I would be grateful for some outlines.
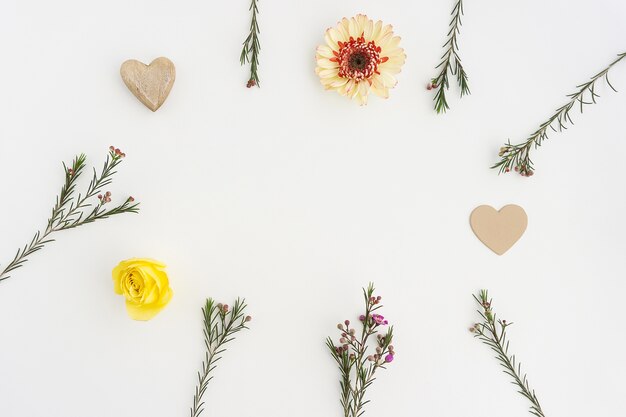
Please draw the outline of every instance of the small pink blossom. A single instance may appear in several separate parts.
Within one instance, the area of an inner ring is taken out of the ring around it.
[[[386,321],[384,317],[384,316],[377,314],[373,314],[372,317],[372,319],[376,325],[387,325],[388,323],[387,319]]]
[[[386,363],[390,363],[394,360],[394,356],[393,354],[389,354],[385,356],[385,361]]]

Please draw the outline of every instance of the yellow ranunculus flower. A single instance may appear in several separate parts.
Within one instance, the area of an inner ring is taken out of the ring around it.
[[[169,285],[168,275],[165,271],[165,264],[149,259],[133,258],[122,262],[112,270],[112,275],[115,293],[123,295],[126,299],[126,306],[128,314],[132,319],[146,321],[152,318],[170,302],[173,292]]]

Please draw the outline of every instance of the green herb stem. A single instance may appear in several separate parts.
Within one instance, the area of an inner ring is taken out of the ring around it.
[[[202,400],[209,383],[214,378],[211,374],[216,367],[218,362],[221,358],[221,354],[226,351],[225,345],[234,339],[234,335],[238,332],[248,328],[245,324],[251,320],[250,316],[243,316],[247,306],[244,300],[237,299],[234,304],[231,311],[228,307],[221,304],[216,304],[214,300],[210,298],[206,300],[205,305],[202,310],[203,315],[205,354],[201,370],[198,374],[198,383],[195,389],[193,404],[190,410],[191,417],[198,417],[203,412],[205,402]]]
[[[0,282],[11,277],[10,273],[23,266],[31,255],[40,250],[47,244],[55,240],[50,237],[56,232],[73,228],[118,214],[129,213],[139,213],[139,203],[135,203],[132,197],[127,198],[124,203],[111,209],[107,209],[105,198],[99,199],[99,203],[92,204],[88,202],[106,186],[112,183],[115,168],[121,161],[123,157],[119,150],[111,149],[108,155],[101,174],[97,175],[95,171],[91,182],[85,194],[76,196],[76,188],[77,182],[84,170],[86,162],[86,156],[82,154],[74,158],[70,168],[63,164],[65,176],[65,181],[57,198],[46,226],[45,230],[37,232],[28,244],[18,249],[13,259],[0,273]],[[91,207],[95,207],[85,216],[85,210]]]
[[[492,349],[496,354],[496,358],[504,369],[503,372],[510,376],[514,385],[518,386],[518,392],[526,398],[530,403],[530,407],[529,412],[538,417],[545,417],[535,391],[530,388],[526,374],[522,375],[521,364],[516,362],[516,356],[508,353],[509,347],[509,343],[506,332],[508,326],[514,324],[503,320],[498,320],[492,309],[492,301],[488,296],[487,290],[481,290],[479,297],[473,296],[481,308],[478,312],[483,320],[482,323],[476,323],[470,330],[475,333],[475,336]]]
[[[511,144],[510,140],[501,147],[499,152],[500,160],[490,168],[497,168],[501,174],[514,170],[524,176],[532,176],[534,172],[534,166],[530,154],[532,149],[537,149],[548,136],[549,130],[556,132],[561,132],[574,123],[571,117],[571,112],[578,102],[581,114],[585,105],[595,104],[599,96],[596,92],[596,82],[604,78],[611,89],[617,91],[609,81],[608,74],[612,67],[626,57],[626,52],[617,55],[617,58],[601,71],[592,77],[589,81],[577,86],[578,90],[568,95],[569,101],[557,109],[555,113],[544,122],[523,142],[516,144]]]
[[[376,345],[378,349],[375,358],[367,354],[369,338],[378,333],[377,327],[372,320],[372,314],[383,306],[373,301],[374,288],[371,283],[367,289],[363,289],[365,301],[365,313],[360,336],[352,338],[356,333],[356,329],[352,328],[347,323],[345,328],[339,330],[343,333],[348,334],[348,337],[342,336],[341,346],[336,346],[332,338],[328,337],[325,343],[338,366],[341,374],[340,384],[341,390],[340,402],[342,406],[345,417],[359,417],[365,412],[364,407],[369,401],[365,396],[367,390],[375,380],[375,374],[378,369],[385,369],[385,355],[394,351],[391,345],[393,338],[393,326],[390,327],[384,336],[379,336]]]
[[[432,87],[437,90],[434,97],[435,105],[435,109],[437,113],[444,113],[450,108],[446,96],[446,92],[449,88],[449,79],[450,75],[456,75],[461,97],[470,93],[467,74],[463,68],[459,54],[458,37],[462,23],[461,20],[464,12],[463,5],[463,0],[456,0],[451,14],[452,18],[449,25],[448,39],[444,45],[444,53],[441,58],[442,60],[436,69],[440,69],[439,75],[431,80]]]
[[[257,19],[258,9],[258,0],[252,0],[249,9],[251,13],[251,21],[248,35],[244,42],[240,57],[240,62],[242,66],[248,63],[250,64],[250,76],[246,87],[260,86],[260,82],[258,74],[259,58],[260,50],[261,50],[259,38],[260,31]]]

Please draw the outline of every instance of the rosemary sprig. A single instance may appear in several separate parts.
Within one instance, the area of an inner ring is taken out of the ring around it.
[[[237,299],[234,304],[231,311],[228,305],[219,303],[217,305],[214,300],[209,298],[202,309],[204,326],[204,342],[206,350],[204,360],[202,364],[202,369],[198,374],[198,383],[196,387],[192,406],[190,412],[191,417],[198,417],[204,409],[204,402],[202,398],[207,388],[208,384],[213,378],[210,373],[216,368],[218,362],[221,358],[221,354],[226,351],[225,345],[234,339],[235,333],[247,328],[246,323],[252,320],[251,316],[243,316],[247,306],[244,300]]]
[[[568,124],[574,124],[570,114],[575,105],[579,104],[580,112],[583,113],[583,109],[585,105],[594,104],[599,96],[595,91],[597,81],[604,78],[611,89],[616,92],[618,91],[611,85],[608,77],[608,73],[612,67],[626,57],[626,52],[617,55],[617,58],[604,69],[594,76],[587,82],[576,86],[579,90],[566,96],[571,100],[562,106],[523,142],[516,144],[511,144],[510,140],[500,149],[499,154],[501,160],[490,168],[498,168],[499,173],[508,172],[512,169],[524,176],[528,177],[534,175],[534,167],[530,155],[531,149],[537,149],[548,136],[548,128],[555,132],[561,132],[566,129]]]
[[[496,354],[496,358],[504,369],[504,373],[508,375],[513,379],[512,383],[518,387],[518,392],[530,401],[530,407],[529,412],[538,417],[545,417],[537,397],[534,390],[530,388],[526,373],[522,377],[521,364],[516,362],[516,356],[508,353],[509,347],[509,342],[507,338],[506,331],[507,327],[513,324],[503,320],[497,319],[495,314],[492,309],[492,300],[488,298],[488,290],[480,290],[479,297],[473,296],[481,308],[478,312],[483,319],[483,323],[477,323],[469,330],[476,334],[474,335],[493,350]]]
[[[28,244],[18,250],[12,261],[0,273],[0,282],[11,277],[10,273],[21,267],[28,261],[28,257],[43,248],[46,244],[55,241],[51,236],[56,232],[70,229],[123,213],[139,213],[139,203],[134,203],[134,197],[129,197],[120,205],[107,210],[106,204],[111,202],[111,193],[107,191],[104,195],[98,194],[99,203],[91,202],[93,198],[112,182],[116,167],[122,162],[125,154],[118,149],[110,147],[102,172],[98,175],[94,168],[93,177],[85,193],[76,195],[76,184],[86,165],[86,156],[82,154],[74,158],[70,168],[63,163],[65,181],[57,198],[45,230],[37,232]]]
[[[380,303],[381,297],[373,296],[375,289],[373,284],[369,284],[368,288],[363,290],[365,302],[365,313],[358,318],[362,324],[362,329],[358,338],[356,328],[350,326],[350,321],[346,320],[336,326],[341,334],[338,347],[330,336],[325,342],[341,373],[340,385],[341,389],[341,397],[340,402],[344,411],[344,417],[359,417],[365,412],[364,407],[369,401],[365,399],[366,391],[375,380],[375,374],[378,369],[386,369],[385,365],[393,361],[395,354],[394,348],[391,344],[393,339],[393,325],[389,328],[385,335],[378,334],[378,328],[389,324],[382,315],[374,313],[382,307]],[[376,353],[369,355],[367,353],[369,337],[376,335]]]
[[[438,76],[431,79],[431,83],[428,87],[429,90],[434,89],[438,89],[433,99],[435,102],[435,109],[437,113],[445,113],[449,108],[445,91],[449,89],[449,79],[450,75],[456,75],[461,97],[470,94],[467,75],[462,65],[459,55],[459,49],[457,37],[460,32],[460,28],[462,24],[461,18],[464,12],[462,0],[456,0],[451,14],[452,18],[449,25],[449,31],[447,35],[447,40],[443,47],[445,51],[441,58],[442,60],[436,69],[440,68],[440,72]]]
[[[243,43],[243,46],[240,57],[240,62],[242,66],[250,62],[250,76],[247,85],[248,89],[254,86],[260,86],[258,74],[258,69],[260,49],[261,49],[258,36],[260,32],[257,19],[258,9],[258,0],[252,0],[249,9],[252,15],[251,19],[249,35]]]

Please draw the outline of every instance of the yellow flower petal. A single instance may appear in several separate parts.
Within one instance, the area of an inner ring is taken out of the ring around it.
[[[344,17],[338,24],[337,27],[338,32],[341,34],[342,38],[342,42],[348,41],[350,36],[349,31],[349,21],[351,20]]]
[[[383,25],[383,22],[379,20],[380,21],[377,21],[373,27],[371,38],[374,42],[377,42],[380,36]]]
[[[114,290],[117,294],[121,294],[125,297],[127,309],[130,316],[138,320],[146,320],[152,317],[167,305],[173,294],[169,284],[169,280],[165,269],[165,265],[157,261],[146,259],[135,258],[120,262],[117,266],[113,268],[112,277],[114,284]]]
[[[401,39],[399,36],[390,36],[385,43],[385,39],[381,40],[380,46],[382,50],[381,54],[384,56],[388,56],[390,52],[387,51],[392,51],[396,49],[400,43]],[[393,33],[390,34],[393,35]]]
[[[357,37],[359,37],[364,33],[368,22],[372,21],[368,19],[366,15],[362,14],[358,14],[356,17],[357,29]]]
[[[371,92],[382,98],[389,98],[389,89],[385,88],[380,78],[381,77],[377,75],[372,78]]]
[[[320,57],[328,58],[329,59],[334,57],[333,51],[329,46],[323,45],[321,45],[317,47],[316,52]]]
[[[334,49],[338,48],[338,44],[337,43],[338,41],[342,41],[343,38],[339,32],[334,28],[329,28],[326,33],[327,35],[327,43]]]
[[[327,69],[338,68],[339,66],[337,62],[330,61],[330,60],[325,58],[321,58],[317,60],[317,65],[321,68]]]
[[[403,61],[402,60],[401,64],[397,64],[390,60],[386,63],[379,66],[379,72],[386,72],[392,75],[393,75],[397,74],[401,72],[401,65],[405,62]]]
[[[387,42],[389,38],[393,36],[393,32],[392,27],[391,25],[385,25],[381,27],[381,28],[376,39],[375,38],[375,42],[379,47],[383,42]]]
[[[320,77],[321,78],[329,78],[337,76],[338,72],[338,70],[337,68],[333,68],[327,69],[320,68],[318,74]]]
[[[356,96],[357,102],[361,105],[365,105],[367,102],[367,100],[370,88],[368,83],[366,82],[361,82],[357,85],[358,89]]]
[[[336,77],[330,80],[333,81],[328,85],[332,88],[338,88],[346,84],[348,81],[347,79],[338,77]]]
[[[126,303],[127,312],[130,318],[140,321],[146,321],[151,319],[155,316],[168,304],[172,297],[173,292],[170,288],[169,290],[164,296],[161,303],[149,304],[139,304],[128,301]]]
[[[366,41],[368,42],[374,39],[372,36],[374,28],[374,24],[372,20],[367,19],[362,25],[363,29],[363,35]]]
[[[356,19],[354,18],[353,18],[349,20],[348,31],[349,29],[349,36],[355,38],[355,39],[360,36],[359,27]]]
[[[384,87],[389,88],[393,88],[397,83],[397,82],[396,78],[392,75],[385,71],[382,71],[380,75],[381,80]]]

